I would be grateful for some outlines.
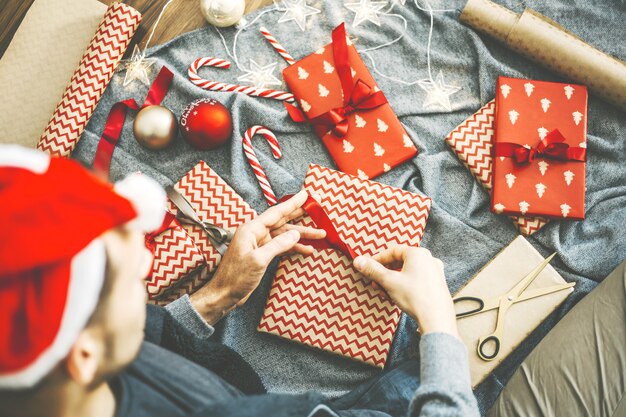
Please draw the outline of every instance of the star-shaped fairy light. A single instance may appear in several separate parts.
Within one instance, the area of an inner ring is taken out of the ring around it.
[[[146,85],[150,85],[148,73],[151,67],[156,63],[156,59],[150,58],[145,58],[145,51],[141,51],[139,47],[135,44],[131,58],[122,62],[123,68],[126,72],[123,84],[124,88],[136,80],[140,81]]]
[[[287,22],[292,20],[296,22],[302,32],[306,30],[306,17],[317,14],[321,12],[319,9],[312,7],[307,4],[307,0],[274,0],[277,9],[285,12],[278,21],[280,23]]]
[[[418,83],[419,87],[423,89],[427,94],[427,95],[422,107],[425,109],[432,107],[437,107],[442,108],[448,111],[452,111],[450,100],[450,96],[462,89],[458,86],[448,85],[444,83],[443,74],[440,70],[435,80],[429,79],[420,80]]]
[[[351,11],[355,13],[355,16],[353,22],[353,27],[356,27],[360,24],[366,21],[369,21],[379,26],[381,25],[379,13],[384,13],[380,11],[389,3],[386,1],[359,0],[358,2],[345,3],[344,6]]]
[[[277,64],[276,62],[263,66],[259,65],[256,61],[250,58],[250,66],[248,70],[244,70],[245,74],[237,78],[240,81],[244,81],[257,88],[265,88],[266,86],[281,85],[281,81],[272,74],[276,68]]]

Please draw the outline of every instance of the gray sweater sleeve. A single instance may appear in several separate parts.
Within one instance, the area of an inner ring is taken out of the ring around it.
[[[201,339],[207,339],[211,337],[214,332],[214,328],[210,325],[204,319],[195,309],[191,303],[188,295],[184,295],[184,296],[167,305],[165,308],[177,322],[197,337]]]
[[[469,365],[466,347],[457,337],[444,333],[429,333],[422,337],[420,343],[421,383],[411,402],[409,415],[413,417],[440,416],[450,417],[455,416],[469,417],[480,416],[476,399],[472,392],[469,371]]]

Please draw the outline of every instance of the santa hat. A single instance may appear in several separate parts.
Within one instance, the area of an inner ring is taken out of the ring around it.
[[[165,193],[158,184],[144,175],[133,175],[113,186],[101,180],[72,160],[50,157],[45,153],[12,145],[0,145],[0,389],[18,389],[32,387],[44,377],[66,356],[81,330],[85,327],[97,304],[105,275],[106,255],[101,235],[111,229],[122,226],[147,232],[158,228],[163,220],[165,205]]]

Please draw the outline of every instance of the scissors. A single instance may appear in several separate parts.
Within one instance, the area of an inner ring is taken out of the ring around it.
[[[223,257],[234,235],[228,230],[215,225],[206,221],[202,221],[187,199],[172,186],[166,188],[166,192],[169,199],[179,210],[176,216],[178,220],[182,223],[190,224],[199,226],[205,232],[208,239],[221,256]]]
[[[465,302],[475,303],[475,308],[456,313],[457,318],[467,317],[498,308],[498,312],[495,330],[489,335],[481,337],[478,342],[477,351],[479,357],[486,361],[490,361],[496,358],[499,352],[504,329],[504,319],[509,308],[515,303],[524,301],[573,287],[575,283],[560,284],[552,286],[525,291],[526,289],[549,263],[557,253],[553,253],[530,272],[516,284],[513,288],[503,295],[485,300],[479,297],[468,296],[456,297],[453,300],[455,306],[460,303]],[[486,345],[491,342],[494,344],[493,353],[489,354],[485,350]]]

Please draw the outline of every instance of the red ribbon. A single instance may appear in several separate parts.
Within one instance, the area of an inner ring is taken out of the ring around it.
[[[352,260],[358,256],[355,251],[346,244],[340,236],[332,221],[328,216],[326,212],[319,202],[309,195],[302,208],[313,221],[318,229],[322,229],[326,231],[326,237],[323,239],[301,239],[299,243],[313,247],[318,250],[323,249],[337,249]],[[283,196],[279,201],[280,204],[294,196],[292,194]]]
[[[155,238],[162,233],[173,228],[181,226],[174,215],[168,211],[166,211],[163,223],[161,225],[158,229],[152,232],[145,235],[145,245],[154,255],[156,246]]]
[[[134,99],[128,99],[114,104],[109,112],[103,133],[99,141],[94,160],[93,167],[96,172],[108,177],[113,153],[120,136],[128,109],[137,110],[153,105],[160,105],[168,90],[173,78],[173,74],[167,67],[163,66],[150,88],[146,98],[141,108]]]
[[[332,36],[333,56],[336,70],[341,82],[344,100],[343,105],[332,109],[314,118],[309,119],[300,109],[286,102],[284,104],[292,120],[296,122],[303,122],[307,121],[312,124],[317,134],[322,136],[331,131],[338,137],[343,137],[348,133],[349,125],[347,116],[359,110],[370,110],[387,103],[387,99],[381,91],[374,92],[371,86],[359,79],[354,84],[349,63],[346,37],[345,24],[343,23],[333,30]]]
[[[496,143],[495,152],[495,157],[511,157],[517,165],[522,165],[527,164],[538,158],[554,159],[568,161],[579,161],[584,162],[586,159],[586,149],[581,147],[573,147],[565,143],[565,138],[557,128],[551,132],[533,148],[528,148],[522,145],[508,142]]]

